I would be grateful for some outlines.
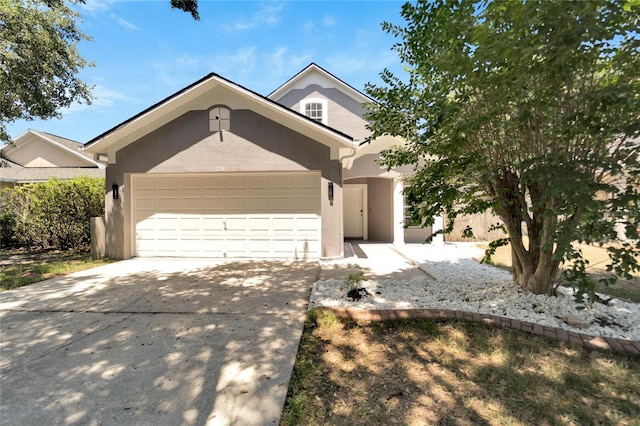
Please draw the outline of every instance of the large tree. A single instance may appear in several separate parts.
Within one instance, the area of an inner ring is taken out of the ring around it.
[[[373,136],[388,134],[404,137],[408,144],[384,152],[382,162],[389,167],[413,163],[415,172],[406,191],[412,215],[427,226],[435,215],[444,214],[453,219],[459,215],[492,210],[503,222],[509,238],[491,245],[511,243],[514,279],[523,289],[540,294],[551,294],[562,263],[570,259],[571,268],[564,273],[586,290],[593,288],[585,271],[586,264],[572,242],[601,243],[617,239],[622,228],[627,240],[609,247],[612,272],[625,276],[638,269],[638,232],[640,204],[639,158],[640,78],[639,2],[635,0],[585,1],[459,1],[435,0],[403,5],[401,14],[406,25],[383,24],[383,28],[400,40],[393,46],[407,73],[399,76],[385,69],[381,75],[385,84],[366,88],[369,94],[378,101],[368,116]]]
[[[79,78],[78,73],[84,68],[91,65],[78,53],[77,44],[81,41],[90,39],[77,26],[78,13],[68,5],[85,1],[81,0],[0,0],[0,143],[11,140],[6,131],[6,124],[21,120],[60,118],[62,109],[67,108],[74,103],[90,103],[92,98],[89,86]],[[197,0],[170,0],[171,7],[190,13],[194,19],[199,20]]]
[[[60,116],[60,109],[68,107],[74,102],[90,103],[91,99],[90,89],[77,75],[79,71],[90,64],[78,54],[77,42],[90,39],[78,29],[76,22],[78,15],[61,0],[0,0],[0,142],[9,140],[5,125],[21,119],[31,120],[35,118],[48,119]]]

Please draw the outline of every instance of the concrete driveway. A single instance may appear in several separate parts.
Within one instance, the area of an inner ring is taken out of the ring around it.
[[[6,425],[273,425],[279,421],[302,329],[311,287],[318,274],[318,263],[232,262],[132,259],[0,293],[0,424]]]

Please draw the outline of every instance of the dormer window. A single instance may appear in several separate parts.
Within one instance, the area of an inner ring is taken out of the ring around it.
[[[311,119],[317,121],[326,125],[328,122],[327,100],[323,99],[315,98],[310,98],[302,101],[300,105],[301,110],[300,112]]]
[[[310,102],[305,105],[305,115],[312,119],[316,121],[322,122],[323,112],[323,107],[322,103],[314,102]]]

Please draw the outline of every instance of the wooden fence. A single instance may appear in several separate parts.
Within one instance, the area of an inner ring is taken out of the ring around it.
[[[492,241],[501,238],[506,237],[506,234],[500,230],[488,231],[491,226],[503,222],[497,217],[488,211],[483,213],[474,215],[459,216],[455,219],[454,228],[452,232],[444,237],[446,241],[459,242],[468,241]],[[474,236],[473,238],[463,238],[463,234],[468,225],[472,228]],[[447,217],[444,221],[448,221]]]

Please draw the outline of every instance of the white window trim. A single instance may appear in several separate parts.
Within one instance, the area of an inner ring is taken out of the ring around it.
[[[300,113],[306,116],[306,105],[313,103],[318,103],[322,105],[322,124],[328,125],[328,104],[326,99],[318,98],[309,98],[303,99],[300,103]]]

